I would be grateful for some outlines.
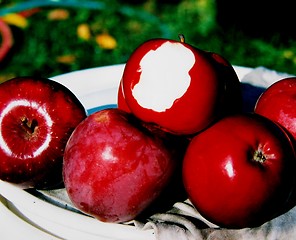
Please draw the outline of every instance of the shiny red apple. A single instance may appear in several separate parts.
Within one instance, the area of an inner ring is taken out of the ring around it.
[[[126,102],[123,89],[122,78],[119,84],[117,95],[117,107],[122,110],[124,110],[124,111],[129,113],[131,112]]]
[[[190,199],[199,212],[207,219],[220,227],[233,228],[258,227],[287,210],[296,200],[292,198],[295,190],[295,180],[296,160],[293,145],[290,138],[282,128],[271,120],[257,114],[238,114],[223,118],[201,133],[194,136],[187,149],[183,163],[183,177],[184,185]]]
[[[270,86],[261,94],[256,103],[254,111],[259,114],[264,116],[278,123],[283,126],[287,130],[289,131],[296,141],[296,81],[296,77],[291,77],[289,78],[285,78],[278,81],[274,83]]]
[[[163,137],[167,134],[158,133],[158,129],[148,128],[140,121],[132,115],[116,108],[102,110],[89,115],[84,121],[77,126],[70,138],[65,149],[63,174],[64,178],[64,183],[69,196],[74,205],[83,212],[88,214],[102,221],[109,222],[124,222],[133,219],[146,209],[154,202],[169,183],[176,167],[178,155],[176,150],[176,146],[171,145],[169,138]]]
[[[72,92],[60,83],[45,78],[29,77],[17,77],[0,84],[0,179],[6,181],[16,183],[26,187],[32,187],[43,188],[52,187],[62,182],[62,166],[64,149],[67,141],[75,127],[86,117],[86,111],[80,102]]]
[[[242,100],[239,80],[234,70],[229,62],[218,54],[204,51],[185,43],[182,37],[181,41],[177,41],[165,39],[153,39],[143,43],[134,51],[126,63],[121,82],[121,86],[119,90],[118,107],[128,109],[137,117],[146,122],[151,122],[157,124],[165,130],[175,134],[193,134],[202,130],[208,126],[214,121],[227,114],[240,111]]]

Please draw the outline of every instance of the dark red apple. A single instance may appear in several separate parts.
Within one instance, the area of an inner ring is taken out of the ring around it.
[[[296,107],[295,109],[296,103],[296,77],[292,77],[288,78],[284,78],[274,83],[270,86],[261,94],[256,103],[254,111],[259,114],[264,116],[278,123],[284,127],[294,138],[296,141]]]
[[[120,109],[125,111],[129,113],[131,112],[126,102],[123,89],[122,80],[121,78],[121,80],[118,88],[117,103],[117,107]]]
[[[77,126],[70,138],[65,149],[63,174],[64,178],[64,183],[69,196],[74,205],[83,212],[88,214],[102,221],[109,222],[124,222],[133,219],[154,202],[169,182],[176,166],[178,155],[173,149],[178,149],[170,145],[170,140],[159,134],[157,129],[144,126],[141,122],[131,114],[116,108],[112,109],[105,109],[88,116],[84,121]]]
[[[257,114],[238,114],[224,118],[193,138],[188,147],[183,162],[183,182],[189,198],[200,213],[208,220],[221,227],[234,228],[257,227],[282,213],[288,209],[294,201],[293,196],[295,189],[295,179],[296,160],[293,145],[289,137],[283,129],[271,120]]]
[[[64,149],[67,141],[75,127],[86,117],[86,112],[83,106],[73,93],[69,89],[57,82],[48,79],[32,77],[18,77],[5,82],[0,85],[0,179],[6,181],[16,183],[26,187],[33,187],[42,188],[51,187],[62,182],[62,166]]]
[[[218,54],[204,51],[185,43],[181,36],[181,41],[177,41],[165,39],[153,39],[143,43],[134,51],[126,63],[121,82],[122,85],[119,90],[118,103],[119,107],[127,105],[131,112],[143,121],[150,122],[157,124],[167,131],[176,134],[194,134],[202,130],[221,117],[230,113],[241,111],[242,100],[239,80],[233,68],[229,62]]]

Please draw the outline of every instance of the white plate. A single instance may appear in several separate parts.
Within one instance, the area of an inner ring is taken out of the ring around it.
[[[137,240],[151,240],[156,238],[152,229],[146,230],[140,230],[131,225],[107,223],[103,223],[95,219],[70,210],[59,207],[43,200],[21,189],[14,185],[0,181],[0,240],[12,239],[14,240],[23,239],[37,240],[50,239],[69,239],[73,240],[108,239],[118,240],[122,239]],[[125,65],[116,65],[83,70],[57,76],[52,78],[69,88],[81,101],[89,113],[96,111],[101,108],[112,107],[116,106],[117,96],[117,89]],[[238,76],[242,81],[246,75],[252,72],[251,68],[240,67],[234,66]],[[270,82],[257,84],[260,86],[266,87]],[[275,74],[273,81],[279,78],[279,75]],[[268,76],[269,80],[272,77]]]

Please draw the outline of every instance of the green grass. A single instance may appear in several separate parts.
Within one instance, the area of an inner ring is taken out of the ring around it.
[[[251,67],[264,66],[278,71],[296,74],[295,68],[296,60],[296,40],[291,37],[282,41],[278,34],[271,35],[267,38],[259,36],[255,37],[245,33],[238,28],[223,28],[216,22],[216,6],[214,0],[182,0],[175,3],[164,3],[154,0],[138,1],[142,3],[133,4],[123,0],[119,1],[113,0],[95,1],[97,8],[91,6],[77,7],[82,1],[69,0],[65,1],[56,1],[60,4],[43,6],[40,11],[27,19],[30,24],[24,29],[11,25],[15,39],[14,47],[7,58],[0,65],[0,80],[3,81],[13,76],[30,75],[36,75],[48,77],[76,70],[126,62],[134,49],[140,44],[148,39],[161,37],[174,39],[178,39],[178,34],[183,33],[186,38],[186,42],[202,49],[217,52],[229,60],[232,64]],[[116,39],[117,47],[111,50],[100,47],[95,40],[95,35],[107,33]],[[77,35],[77,26],[82,23],[87,23],[92,31],[92,37],[87,41],[80,39]],[[49,20],[48,15],[50,11],[57,8],[67,9],[69,16],[66,20]],[[4,15],[4,10],[14,12],[22,3],[31,1],[5,1],[1,3],[0,14]],[[73,56],[74,60],[67,63],[57,62],[57,57],[66,55]],[[100,3],[103,7],[98,7]]]

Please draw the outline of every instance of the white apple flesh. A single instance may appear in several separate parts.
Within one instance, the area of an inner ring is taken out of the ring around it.
[[[155,50],[150,51],[141,59],[140,66],[142,74],[139,81],[132,90],[132,94],[139,104],[144,108],[151,109],[158,112],[163,112],[171,108],[175,101],[184,95],[190,85],[191,78],[189,74],[190,69],[195,65],[195,57],[193,53],[181,43],[177,42],[173,43],[167,42]],[[168,63],[167,59],[171,59]]]

